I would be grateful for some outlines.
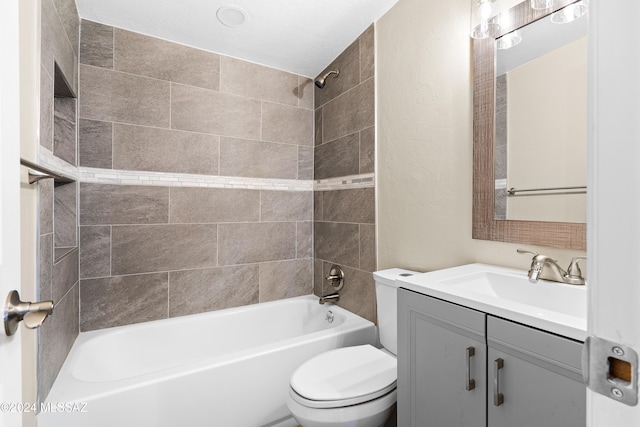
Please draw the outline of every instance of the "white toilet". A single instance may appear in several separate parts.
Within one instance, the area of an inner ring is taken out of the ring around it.
[[[292,375],[287,405],[296,420],[304,427],[378,427],[383,425],[393,410],[397,399],[396,385],[397,377],[397,289],[396,278],[414,274],[415,272],[399,269],[389,269],[374,273],[376,289],[378,327],[382,349],[367,345],[341,348],[325,352],[312,358],[300,366]]]

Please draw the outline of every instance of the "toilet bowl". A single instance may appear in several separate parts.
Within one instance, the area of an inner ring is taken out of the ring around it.
[[[387,352],[369,345],[336,349],[319,355],[309,360],[294,372],[291,379],[287,404],[295,419],[304,427],[377,427],[383,425],[393,410],[397,399],[396,389],[397,371],[395,357]]]
[[[378,325],[382,349],[367,345],[340,348],[320,354],[303,363],[292,375],[287,403],[288,408],[298,423],[304,427],[382,427],[393,411],[397,400],[397,363],[396,359],[397,347],[397,291],[396,278],[414,274],[415,272],[399,269],[390,269],[374,273],[376,288]]]

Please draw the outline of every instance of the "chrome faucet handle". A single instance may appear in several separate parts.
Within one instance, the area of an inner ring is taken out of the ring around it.
[[[573,257],[567,270],[567,276],[571,278],[582,278],[582,272],[578,264],[580,260],[586,260],[587,258],[583,256],[578,256],[580,257]]]
[[[523,249],[518,248],[517,251],[517,253],[522,254],[531,254],[535,256],[536,256],[540,255],[536,252]]]
[[[343,288],[344,284],[344,273],[342,269],[337,265],[333,265],[330,270],[329,274],[326,278],[327,283],[334,288],[335,291],[339,291]]]

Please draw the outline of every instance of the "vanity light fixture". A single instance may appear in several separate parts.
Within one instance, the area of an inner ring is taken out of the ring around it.
[[[531,0],[530,4],[532,9],[539,10],[543,10],[551,8],[553,5],[553,0]]]
[[[522,41],[522,37],[519,30],[515,30],[503,36],[496,40],[496,48],[500,50],[504,50],[509,49],[517,45]]]
[[[556,12],[551,15],[551,22],[558,24],[563,24],[572,22],[580,18],[588,13],[588,0],[582,0],[575,3],[571,4]]]
[[[475,39],[483,39],[490,36],[495,37],[501,28],[497,22],[497,14],[494,6],[495,0],[471,0],[471,25],[470,36]]]

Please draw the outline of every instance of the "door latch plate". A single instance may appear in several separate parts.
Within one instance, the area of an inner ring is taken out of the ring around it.
[[[596,337],[591,336],[586,339],[583,349],[582,358],[582,370],[585,384],[593,391],[630,406],[635,406],[638,402],[638,355],[631,347]]]

